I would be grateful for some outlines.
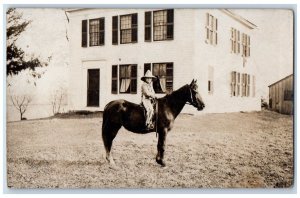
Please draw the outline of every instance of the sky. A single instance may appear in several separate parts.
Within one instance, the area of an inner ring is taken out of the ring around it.
[[[269,85],[293,73],[293,15],[292,11],[288,10],[272,9],[247,9],[243,10],[234,10],[234,12],[245,18],[255,24],[258,28],[254,30],[255,38],[260,42],[251,42],[251,59],[253,59],[257,65],[259,70],[258,75],[261,85],[260,94],[264,96],[268,94],[268,85]]]

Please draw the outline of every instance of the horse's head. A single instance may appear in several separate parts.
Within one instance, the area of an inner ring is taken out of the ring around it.
[[[194,106],[199,111],[204,109],[205,105],[202,99],[202,98],[199,93],[198,90],[197,80],[192,79],[194,80],[190,83],[189,88],[190,92],[190,96],[188,102],[190,102],[190,104]]]

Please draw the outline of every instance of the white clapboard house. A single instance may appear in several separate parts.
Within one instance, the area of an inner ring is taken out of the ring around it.
[[[68,104],[70,110],[102,111],[109,101],[122,98],[140,104],[141,96],[141,78],[149,68],[154,75],[159,77],[159,81],[153,84],[158,97],[177,89],[195,79],[198,81],[199,89],[206,106],[203,112],[231,112],[260,110],[260,97],[255,93],[257,71],[251,53],[259,43],[255,40],[256,25],[241,16],[235,14],[234,10],[220,9],[69,9],[68,13],[70,20],[70,61]],[[183,112],[190,113],[198,112],[187,104]]]

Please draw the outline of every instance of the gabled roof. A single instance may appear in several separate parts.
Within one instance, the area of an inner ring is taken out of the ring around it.
[[[258,27],[255,24],[244,18],[237,14],[236,14],[228,9],[221,9],[223,12],[229,16],[242,24],[247,27],[251,29],[255,29]]]
[[[64,10],[67,12],[71,12],[78,11],[86,9],[91,9],[89,8],[69,8]]]
[[[268,86],[269,87],[270,87],[288,78],[294,75],[292,74],[289,75],[275,82]]]

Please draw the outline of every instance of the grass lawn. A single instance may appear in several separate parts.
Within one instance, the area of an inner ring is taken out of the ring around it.
[[[131,133],[122,128],[114,141],[112,153],[119,170],[112,170],[104,158],[105,154],[101,136],[102,116],[84,118],[80,117],[70,118],[57,118],[11,122],[7,123],[7,172],[8,186],[14,188],[237,188],[255,188],[292,187],[294,178],[293,135],[293,117],[267,111],[243,113],[209,114],[194,116],[181,114],[177,119],[173,129],[167,136],[165,159],[167,164],[166,168],[160,167],[155,161],[157,139],[154,133],[143,135]]]

